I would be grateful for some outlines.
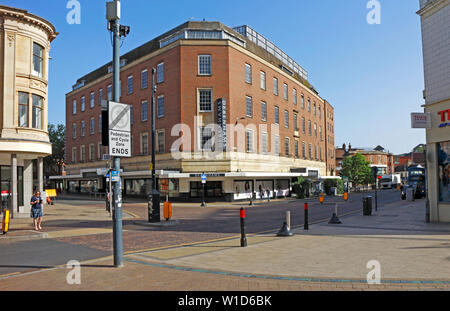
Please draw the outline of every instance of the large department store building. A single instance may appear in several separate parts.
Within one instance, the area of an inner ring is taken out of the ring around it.
[[[431,128],[426,129],[426,146],[427,154],[426,158],[427,172],[428,197],[430,206],[430,221],[435,222],[450,222],[450,35],[450,0],[420,0],[420,9],[417,13],[420,17],[421,21],[425,87],[424,94],[425,101],[424,112],[429,113],[431,117]]]
[[[272,195],[282,196],[289,195],[291,182],[301,176],[317,179],[335,174],[334,145],[334,109],[308,81],[308,74],[301,66],[271,42],[248,26],[230,28],[218,22],[190,22],[183,24],[122,56],[121,61],[121,103],[131,104],[132,157],[121,160],[124,195],[146,196],[151,190],[151,136],[152,68],[156,69],[155,78],[157,89],[155,97],[156,115],[156,167],[159,183],[168,186],[170,198],[193,199],[201,196],[201,173],[207,174],[206,198],[231,201],[247,198],[252,188],[259,197],[259,188],[270,189]],[[106,167],[106,162],[101,160],[108,148],[101,145],[101,101],[112,98],[112,67],[109,63],[77,80],[72,91],[66,94],[66,176],[54,176],[53,180],[63,180],[67,190],[71,192],[105,191],[105,179],[98,169]]]
[[[0,5],[0,175],[2,195],[9,196],[9,206],[12,213],[24,214],[29,216],[30,206],[29,201],[32,195],[33,190],[43,190],[43,158],[53,153],[47,129],[49,56],[50,44],[57,36],[54,26],[49,22],[24,10]]]

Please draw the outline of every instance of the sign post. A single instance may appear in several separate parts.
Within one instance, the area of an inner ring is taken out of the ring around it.
[[[205,199],[205,190],[206,178],[206,174],[203,172],[201,176],[202,190],[202,200],[201,207],[205,207],[206,206]]]

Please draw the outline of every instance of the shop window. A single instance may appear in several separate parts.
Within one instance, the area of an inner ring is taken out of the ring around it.
[[[450,203],[450,141],[438,143],[438,163],[439,193],[439,201],[442,202]]]

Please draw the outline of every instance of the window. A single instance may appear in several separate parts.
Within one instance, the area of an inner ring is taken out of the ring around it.
[[[297,115],[295,112],[293,115],[293,122],[294,130],[297,131],[298,131],[298,126]]]
[[[42,129],[42,120],[43,102],[43,98],[40,96],[32,94],[32,127],[36,129]]]
[[[261,111],[262,121],[267,121],[267,104],[265,102],[261,102]]]
[[[208,89],[203,89],[199,90],[199,106],[200,112],[208,112],[212,111],[212,90]]]
[[[146,89],[148,86],[148,70],[146,69],[142,71],[141,72],[141,89]]]
[[[133,90],[133,76],[129,76],[127,79],[127,94],[132,94]]]
[[[295,157],[298,158],[299,156],[298,142],[296,139],[294,143],[294,147]]]
[[[211,55],[199,55],[198,58],[198,63],[199,75],[211,75],[212,70],[211,69]]]
[[[308,112],[312,111],[311,110],[311,102],[309,98],[308,100]]]
[[[314,134],[316,138],[317,136],[317,125],[318,124],[314,123]]]
[[[130,124],[133,125],[134,121],[134,115],[133,110],[134,112],[133,106],[130,105]]]
[[[164,153],[165,151],[165,134],[164,130],[161,130],[157,131],[157,152],[160,153]]]
[[[92,92],[90,94],[90,108],[94,108],[95,102],[95,94],[96,93]]]
[[[312,121],[308,120],[308,132],[311,137],[312,135],[312,133],[311,122]]]
[[[101,133],[102,131],[102,115],[100,114],[98,118],[98,132]]]
[[[302,133],[305,133],[306,129],[305,119],[306,118],[302,117]]]
[[[102,103],[103,97],[103,89],[99,89],[98,98],[99,105],[103,104]]]
[[[285,124],[285,128],[289,128],[289,114],[288,110],[285,110],[285,114],[284,112],[285,117],[284,120],[285,118],[284,122],[285,120],[284,124],[285,122],[284,126]]]
[[[162,96],[158,96],[157,101],[157,117],[159,118],[164,117],[164,103],[165,99],[164,95],[160,95]]]
[[[77,161],[77,149],[78,148],[74,147],[72,149],[72,163],[76,163]]]
[[[277,157],[280,153],[279,139],[279,135],[275,135],[275,155],[277,155]]]
[[[81,136],[84,137],[85,135],[85,121],[81,121]]]
[[[250,153],[254,152],[253,139],[253,131],[249,129],[246,129],[246,150],[249,154]]]
[[[437,166],[435,169],[438,176],[438,181],[439,195],[438,202],[450,203],[450,159],[448,156],[450,153],[450,141],[443,141],[438,143],[437,144],[437,154],[440,156],[437,156]],[[412,177],[420,182],[422,175],[413,175]]]
[[[82,112],[85,111],[85,98],[83,95],[81,98],[81,110]]]
[[[72,130],[73,136],[72,134],[73,139],[76,139],[77,135],[77,128],[76,123],[73,123],[73,132]]]
[[[289,138],[285,138],[285,156],[289,157],[290,149],[290,142]]]
[[[90,144],[89,147],[89,161],[94,161],[95,147],[95,145],[94,144]]]
[[[319,126],[319,137],[322,142],[322,128],[323,127]]]
[[[141,155],[147,155],[148,153],[148,135],[147,133],[143,133],[142,135],[141,133]]]
[[[302,93],[301,98],[301,105],[304,110],[305,107],[304,96]]]
[[[157,65],[157,83],[161,83],[164,82],[164,63],[161,63]]]
[[[309,159],[312,160],[312,144],[309,144]]]
[[[279,109],[276,105],[274,108],[274,120],[275,124],[279,124]]]
[[[93,135],[95,131],[95,121],[94,117],[91,117],[90,122],[90,135]]]
[[[80,162],[85,162],[85,145],[82,145],[80,148]]]
[[[141,104],[141,121],[143,122],[147,121],[148,117],[148,105],[147,101],[142,101]]]
[[[317,147],[315,144],[314,149],[314,158],[317,162],[318,159],[317,154]]]
[[[302,157],[305,158],[306,158],[306,143],[304,142],[302,142]]]
[[[267,154],[268,152],[268,134],[264,132],[261,134],[262,144],[262,152],[263,154]]]
[[[252,70],[251,65],[247,64],[245,64],[245,82],[251,84],[252,82]]]
[[[277,78],[273,78],[273,89],[274,95],[278,95],[278,80]]]
[[[319,106],[318,109],[318,115],[320,119],[321,117],[321,106]]]
[[[252,97],[248,96],[246,96],[246,116],[251,118],[252,117],[253,107],[252,101]]]
[[[316,105],[314,102],[313,107],[313,112],[315,116],[316,114]]]
[[[294,105],[297,105],[297,90],[295,89],[293,89],[293,101]]]
[[[33,43],[33,75],[42,78],[43,76],[43,54],[44,48],[39,45],[35,43]]]
[[[28,125],[28,112],[29,98],[28,93],[20,92],[18,93],[19,109],[19,115],[18,126],[21,127],[27,127]]]
[[[101,160],[102,159],[102,155],[103,151],[102,153],[103,149],[102,151],[103,148],[101,143],[98,143],[98,154],[97,159]]]
[[[73,100],[73,115],[75,115],[77,111],[77,104],[76,100]]]
[[[284,99],[287,100],[288,100],[288,86],[285,82],[283,86],[284,90]]]
[[[200,128],[201,142],[201,150],[207,151],[211,151],[212,149],[212,129],[208,127],[202,127]]]
[[[112,85],[108,85],[107,88],[107,99],[110,101],[112,101]]]
[[[319,147],[320,161],[323,161],[322,147],[321,146]]]
[[[260,88],[264,90],[266,90],[266,76],[265,72],[261,71],[260,74]]]

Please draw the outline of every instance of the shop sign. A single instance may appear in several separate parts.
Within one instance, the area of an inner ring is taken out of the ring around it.
[[[444,128],[442,127],[450,126],[450,109],[446,109],[446,110],[439,111],[437,114],[441,117],[441,125],[440,123],[439,128]]]
[[[428,112],[426,113],[411,113],[411,127],[414,128],[431,128],[431,120],[430,113]]]

